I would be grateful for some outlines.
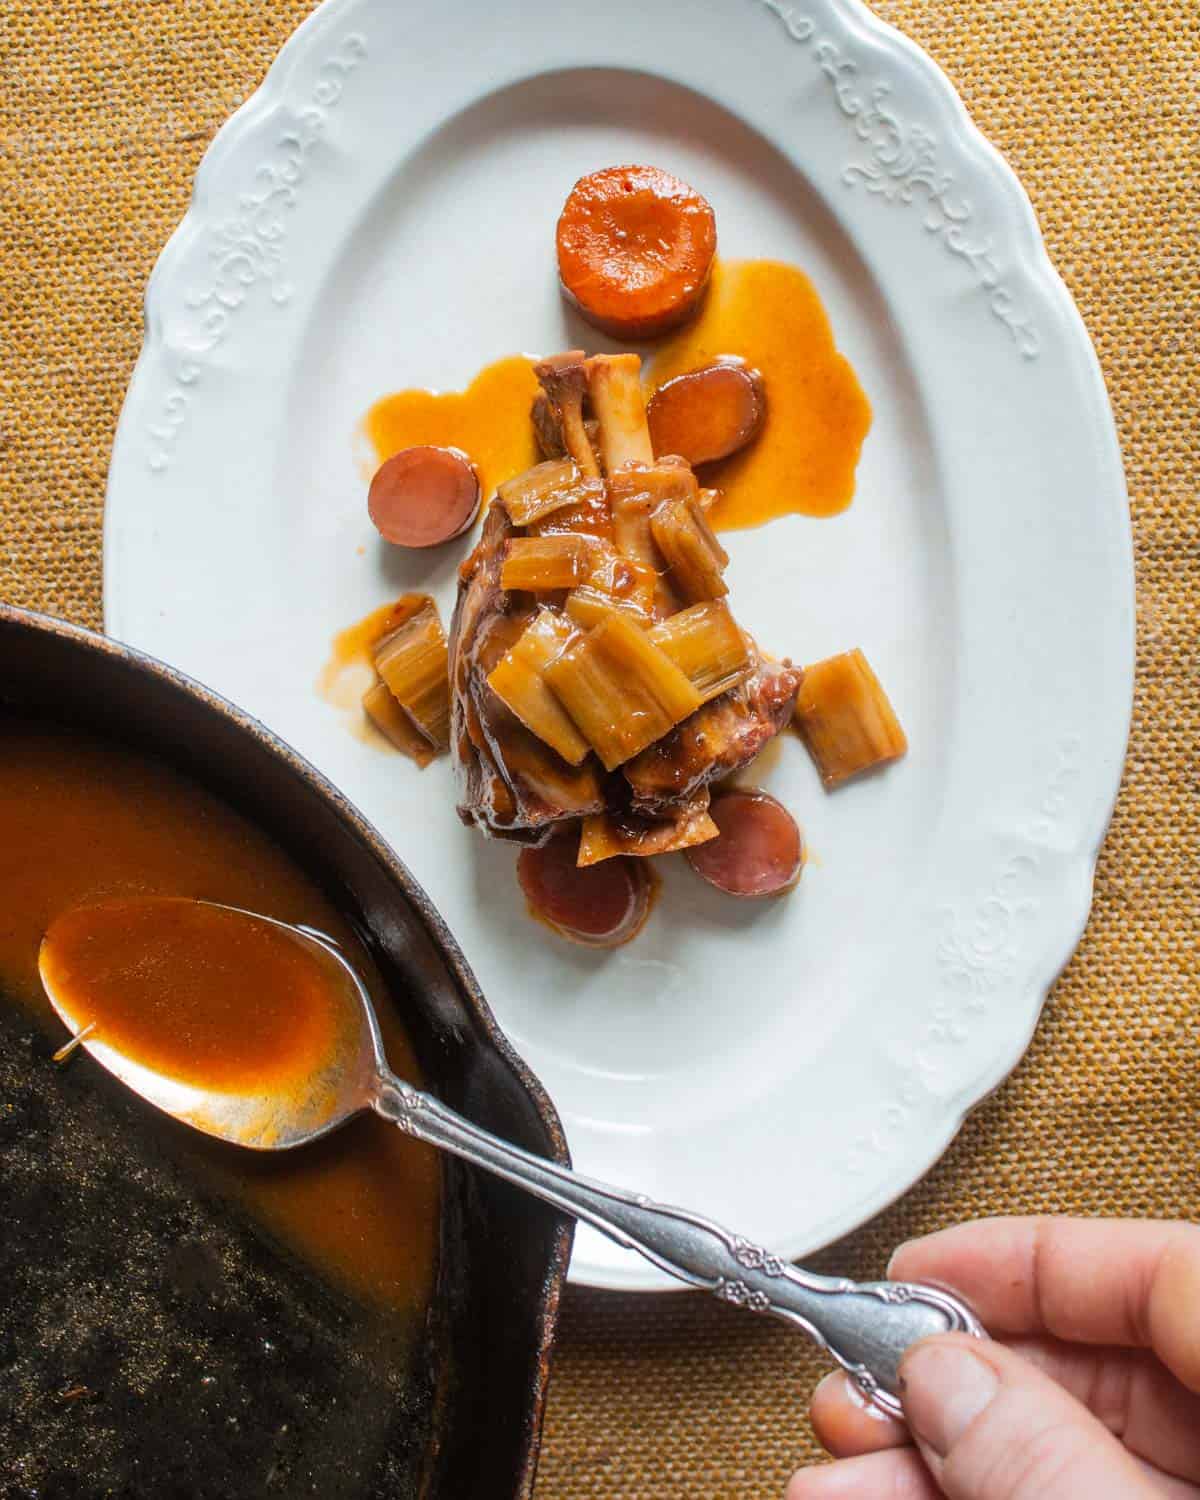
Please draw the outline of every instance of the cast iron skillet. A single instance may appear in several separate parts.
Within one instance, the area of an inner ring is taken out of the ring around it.
[[[532,1491],[552,1336],[569,1254],[570,1228],[558,1216],[492,1178],[445,1158],[440,1264],[434,1302],[404,1369],[389,1363],[377,1316],[341,1300],[221,1203],[209,1200],[165,1121],[91,1067],[50,1068],[51,1040],[10,1005],[0,1006],[0,1197],[7,1199],[0,1236],[0,1480],[4,1495],[208,1500],[274,1496],[356,1500],[526,1500]],[[155,754],[205,784],[276,838],[356,925],[396,998],[430,1088],[456,1109],[507,1139],[565,1163],[566,1145],[550,1100],[505,1040],[446,926],[396,854],[352,806],[306,762],[254,720],[203,687],[143,654],[57,620],[0,605],[0,707],[76,724]]]

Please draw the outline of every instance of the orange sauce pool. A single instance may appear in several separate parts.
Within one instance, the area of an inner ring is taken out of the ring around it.
[[[763,374],[768,414],[759,436],[738,454],[699,468],[701,482],[724,492],[709,518],[718,531],[756,526],[790,513],[826,517],[846,509],[854,495],[856,466],[871,419],[871,406],[850,364],[836,349],[829,319],[812,282],[800,269],[778,261],[756,260],[717,261],[700,317],[652,350],[646,375],[650,390],[721,355],[739,355]]]
[[[846,509],[854,496],[857,463],[871,422],[871,406],[849,361],[837,350],[829,318],[811,280],[797,267],[767,259],[717,261],[700,315],[674,335],[642,348],[648,393],[671,378],[704,365],[721,355],[739,355],[764,375],[768,413],[761,433],[743,452],[700,468],[701,482],[724,493],[710,518],[718,531],[754,527],[789,513],[824,518]],[[407,445],[428,444],[458,446],[480,466],[486,497],[503,481],[538,461],[528,410],[537,386],[528,357],[510,356],[486,366],[463,392],[440,394],[414,388],[380,398],[366,415],[364,427],[379,462]]]
[[[395,1008],[354,930],[311,879],[261,830],[196,784],[152,759],[80,733],[0,714],[0,1003],[19,1003],[35,1015],[57,1043],[68,1035],[42,991],[37,968],[39,945],[54,920],[75,906],[161,896],[191,897],[231,905],[322,931],[340,946],[372,991],[392,1070],[419,1084],[419,1070]],[[432,1287],[439,1222],[440,1172],[436,1154],[379,1119],[366,1116],[310,1147],[287,1153],[259,1153],[212,1141],[158,1116],[154,1128],[172,1139],[224,1196],[240,1201],[261,1224],[337,1286],[382,1309],[410,1316],[424,1307]],[[79,1056],[71,1067],[100,1066]]]
[[[407,389],[383,397],[371,407],[364,420],[365,433],[380,463],[402,448],[418,445],[451,446],[466,452],[479,470],[485,499],[493,493],[498,484],[532,466],[539,458],[529,416],[531,403],[538,388],[531,358],[514,354],[500,359],[483,368],[463,392],[438,393],[423,389]]]
[[[332,958],[314,951],[288,930],[220,906],[183,899],[144,897],[74,906],[54,919],[40,948],[41,977],[74,1027],[148,1069],[186,1084],[223,1093],[263,1093],[311,1078],[334,1054],[356,1004]]]

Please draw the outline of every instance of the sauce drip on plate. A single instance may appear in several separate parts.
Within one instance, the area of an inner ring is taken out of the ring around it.
[[[854,497],[856,464],[871,420],[871,407],[849,362],[836,348],[828,316],[810,279],[796,267],[770,260],[718,261],[699,317],[653,351],[646,374],[650,390],[724,355],[738,355],[764,376],[767,412],[761,432],[746,448],[726,458],[699,467],[700,482],[724,492],[709,518],[717,531],[753,527],[789,513],[826,517],[844,510]]]
[[[265,1093],[306,1078],[327,1062],[354,1001],[336,964],[282,926],[216,905],[179,898],[141,898],[98,903],[70,909],[54,920],[41,947],[41,970],[59,1007],[80,1030],[91,1027],[89,1041],[101,1042],[149,1070],[206,1090]]]

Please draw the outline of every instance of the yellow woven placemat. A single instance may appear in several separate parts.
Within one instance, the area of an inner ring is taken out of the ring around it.
[[[877,1274],[895,1242],[938,1225],[983,1213],[1038,1210],[1200,1217],[1200,1016],[1197,753],[1200,749],[1197,301],[1200,288],[1200,165],[1194,124],[1200,101],[1200,24],[1189,0],[879,0],[877,10],[924,45],[952,76],[980,125],[1012,162],[1033,198],[1055,261],[1076,296],[1100,353],[1119,425],[1131,492],[1138,570],[1138,694],[1126,778],[1100,867],[1091,925],[1016,1076],[974,1116],[939,1168],[889,1212],[822,1259],[853,1274]],[[0,341],[0,598],[100,624],[100,530],[106,462],[125,384],[141,343],[141,291],[157,251],[186,208],[192,174],[212,133],[255,85],[310,0],[54,0],[0,0]],[[793,1334],[691,1296],[643,1299],[569,1292],[546,1426],[538,1500],[658,1500],[690,1493],[717,1500],[778,1496],[792,1466],[819,1455],[804,1416],[806,1394],[823,1365]]]

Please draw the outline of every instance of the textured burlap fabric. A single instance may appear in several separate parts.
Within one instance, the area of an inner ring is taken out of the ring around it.
[[[1195,123],[1200,101],[1200,24],[1189,0],[879,0],[878,10],[928,49],[953,78],[982,129],[1010,159],[1031,194],[1056,263],[1078,300],[1097,345],[1114,404],[1129,477],[1138,570],[1138,692],[1126,778],[1100,865],[1090,927],[1017,1074],[976,1113],[941,1165],[896,1207],[822,1259],[854,1274],[878,1273],[894,1243],[924,1230],[979,1214],[1034,1210],[1200,1217],[1200,986],[1197,965],[1197,752],[1200,746],[1197,328],[1200,279],[1200,166]],[[214,130],[254,87],[310,0],[0,0],[3,154],[0,184],[0,380],[0,598],[99,625],[102,500],[107,457],[124,389],[141,341],[141,290],[159,248],[185,209],[193,172]],[[568,1293],[542,1454],[538,1500],[651,1500],[690,1494],[720,1500],[778,1496],[792,1467],[820,1456],[805,1418],[806,1396],[824,1365],[794,1334],[691,1296],[645,1299]]]

